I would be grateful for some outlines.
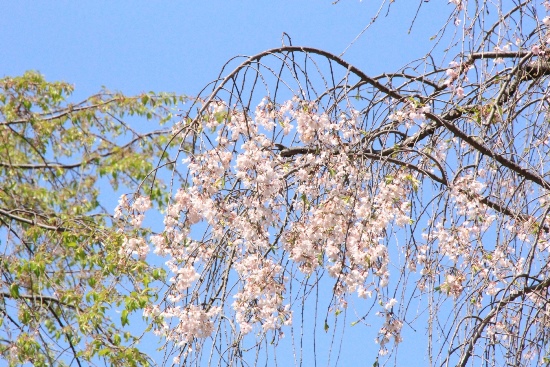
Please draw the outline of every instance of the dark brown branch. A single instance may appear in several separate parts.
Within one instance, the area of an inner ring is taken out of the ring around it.
[[[516,78],[503,90],[501,95],[496,102],[500,106],[507,102],[510,98],[516,91],[521,83],[528,81],[535,80],[541,77],[545,76],[550,75],[550,63],[545,60],[536,60],[538,61],[531,62],[520,68],[516,74]]]
[[[495,51],[491,52],[481,52],[473,53],[469,55],[468,60],[488,59],[505,58],[519,58],[524,57],[529,55],[531,53],[528,51]]]
[[[425,113],[426,117],[444,126],[458,138],[464,141],[481,153],[492,158],[505,167],[506,167],[515,172],[526,179],[539,185],[546,189],[550,189],[550,183],[545,180],[533,172],[520,166],[516,163],[508,159],[503,156],[492,151],[487,147],[481,143],[474,137],[469,136],[451,122],[431,113]]]

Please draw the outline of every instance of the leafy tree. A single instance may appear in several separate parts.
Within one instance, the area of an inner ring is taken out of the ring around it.
[[[114,205],[107,207],[101,206],[100,187],[104,195],[110,186],[113,191],[130,187],[135,191],[140,183],[152,182],[149,175],[155,158],[164,155],[162,148],[171,134],[171,129],[152,130],[143,134],[133,129],[125,118],[144,118],[158,126],[172,119],[172,107],[184,99],[175,95],[146,93],[133,98],[105,90],[79,103],[66,102],[73,91],[72,85],[62,82],[48,82],[39,73],[29,72],[19,77],[8,77],[0,80],[0,231],[2,235],[0,263],[0,355],[13,366],[29,362],[36,366],[73,365],[82,366],[103,359],[108,365],[132,366],[149,364],[148,358],[135,347],[136,336],[128,330],[129,314],[155,300],[155,293],[148,287],[151,281],[162,276],[162,272],[153,268],[142,259],[133,259],[118,251],[124,238],[113,224],[112,212]],[[156,203],[165,203],[166,193],[162,183],[157,179],[147,194]],[[121,320],[113,318],[115,308],[121,309]]]

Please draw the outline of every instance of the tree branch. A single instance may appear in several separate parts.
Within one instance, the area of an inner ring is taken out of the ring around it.
[[[96,153],[93,157],[76,163],[68,164],[64,164],[56,162],[46,162],[43,164],[15,164],[0,162],[0,167],[4,167],[18,169],[32,170],[50,168],[71,169],[78,168],[83,165],[87,165],[95,160],[99,158],[105,158],[115,154],[115,148],[107,152],[99,154]],[[167,130],[159,130],[144,134],[139,135],[123,146],[118,148],[121,150],[124,150],[130,147],[137,142],[147,137],[158,135],[166,134],[171,131]]]
[[[1,208],[0,209],[0,215],[3,215],[13,220],[31,225],[37,226],[41,228],[58,232],[64,232],[68,231],[68,229],[60,226],[53,226],[49,225],[22,217],[11,214],[12,211],[8,211]]]
[[[16,297],[12,296],[9,292],[0,292],[0,297],[8,298],[13,299],[26,299],[34,301],[38,301],[42,303],[43,301],[48,302],[52,302],[60,305],[66,307],[71,308],[77,310],[81,312],[85,312],[84,310],[78,307],[64,302],[54,297],[42,295],[19,295]]]
[[[517,163],[509,160],[503,156],[492,151],[473,137],[469,136],[452,123],[447,120],[443,119],[436,115],[431,113],[424,114],[430,119],[439,123],[444,126],[458,138],[466,142],[481,153],[492,158],[502,165],[515,172],[526,179],[539,185],[548,190],[550,190],[550,183],[539,176],[535,173],[518,165]]]
[[[477,326],[468,343],[468,347],[462,354],[459,363],[455,366],[460,367],[465,367],[469,359],[473,352],[473,349],[477,341],[481,336],[486,326],[499,311],[499,310],[519,297],[550,287],[550,277],[540,283],[526,288],[501,300]]]

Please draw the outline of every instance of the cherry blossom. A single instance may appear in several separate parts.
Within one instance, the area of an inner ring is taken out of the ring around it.
[[[432,364],[455,364],[462,366],[490,355],[493,365],[505,360],[511,365],[525,365],[548,345],[543,342],[549,317],[544,302],[548,286],[549,227],[547,166],[549,143],[547,69],[543,62],[545,34],[510,31],[507,18],[498,20],[480,46],[482,36],[468,33],[480,25],[468,6],[468,1],[449,1],[460,12],[463,48],[456,50],[452,44],[438,64],[431,55],[394,73],[369,76],[338,56],[310,47],[284,46],[248,58],[224,79],[219,80],[209,95],[199,97],[174,131],[181,142],[175,161],[172,201],[164,207],[163,231],[143,237],[156,255],[163,257],[169,273],[163,298],[145,315],[156,321],[156,331],[182,355],[180,363],[201,358],[200,345],[211,346],[211,353],[241,358],[247,350],[259,351],[266,340],[275,345],[305,324],[314,288],[327,293],[324,331],[328,333],[341,312],[358,316],[352,324],[365,324],[377,333],[378,358],[387,360],[408,337],[408,326],[426,331]],[[116,215],[128,214],[129,223],[138,228],[148,206],[145,198],[123,198]],[[138,235],[123,243],[121,254],[141,257],[149,253]],[[546,24],[546,5],[537,7],[538,17]],[[515,356],[522,332],[530,338]],[[305,62],[289,58],[295,54],[304,55]],[[282,70],[272,87],[274,70]],[[316,78],[309,65],[316,65]],[[456,51],[446,67],[451,50]],[[258,79],[265,83],[260,93]]]

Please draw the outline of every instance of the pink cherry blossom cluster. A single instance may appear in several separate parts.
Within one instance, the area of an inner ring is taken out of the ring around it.
[[[389,276],[388,264],[389,260],[387,249],[380,241],[385,237],[385,229],[393,222],[400,226],[411,223],[407,211],[410,203],[404,199],[409,191],[409,181],[402,175],[387,178],[380,186],[378,193],[374,195],[370,192],[356,189],[354,193],[343,187],[337,188],[342,179],[328,174],[323,176],[332,189],[329,195],[314,206],[308,205],[307,199],[302,202],[303,217],[292,224],[285,238],[286,249],[290,252],[290,257],[299,264],[302,271],[309,274],[318,267],[326,266],[330,275],[339,279],[335,288],[337,295],[356,292],[363,297],[367,295],[367,277],[371,274],[379,278],[381,288],[388,284]],[[304,182],[299,190],[305,198],[310,191]],[[335,162],[341,167],[348,160],[342,157]],[[358,176],[353,179],[363,179],[361,171],[350,168]]]
[[[409,128],[415,124],[415,120],[420,121],[425,121],[425,113],[431,112],[431,107],[428,105],[421,105],[408,102],[405,106],[389,115],[389,119],[397,122],[404,123],[407,128]]]
[[[446,227],[444,222],[437,222],[433,231],[424,237],[434,245],[430,246],[421,246],[417,257],[418,263],[424,267],[420,273],[427,278],[442,274],[430,266],[435,264],[429,255],[430,249],[433,253],[436,244],[439,253],[449,259],[449,264],[437,289],[447,295],[457,298],[469,293],[473,304],[478,308],[482,308],[484,296],[494,297],[502,291],[514,289],[514,280],[524,275],[526,262],[525,258],[515,256],[516,250],[505,241],[496,242],[491,250],[484,247],[482,236],[493,224],[497,218],[482,201],[483,195],[487,193],[487,187],[480,179],[488,174],[480,169],[478,177],[466,174],[456,179],[450,190],[449,195],[454,205],[453,213],[445,219],[452,224]],[[511,237],[528,243],[532,241],[535,225],[534,218],[526,218],[499,222],[501,232],[507,230]],[[500,320],[495,320],[487,330],[488,335],[493,339],[497,334],[500,339],[507,333],[497,326],[511,324],[505,315]],[[506,186],[513,187],[512,183],[502,179],[498,187],[503,197],[509,196],[519,188],[511,189]],[[539,251],[547,251],[547,234],[541,234]],[[537,294],[533,294],[533,303],[536,303]],[[421,290],[426,285],[421,282]],[[439,262],[439,270],[443,263]]]
[[[144,260],[149,252],[149,246],[143,238],[124,238],[123,242],[119,250],[119,254],[126,256],[137,255],[139,259]]]
[[[257,254],[244,257],[242,261],[235,266],[241,280],[245,281],[242,289],[234,295],[235,300],[232,306],[236,312],[236,320],[239,325],[241,333],[246,334],[253,330],[253,324],[261,324],[263,331],[274,330],[278,330],[284,325],[289,325],[292,321],[292,313],[289,305],[283,305],[285,290],[285,281],[282,277],[283,267]]]
[[[403,320],[394,309],[396,301],[387,296],[391,266],[388,234],[396,228],[412,224],[412,198],[420,184],[419,173],[401,167],[383,170],[375,163],[367,164],[359,148],[365,140],[361,113],[351,108],[345,113],[331,115],[312,102],[295,98],[277,105],[266,98],[249,114],[220,102],[212,104],[205,113],[200,127],[182,124],[181,129],[197,141],[195,151],[183,159],[188,182],[176,192],[165,213],[163,232],[149,236],[156,255],[166,257],[170,283],[162,307],[150,306],[145,314],[163,319],[162,327],[157,332],[189,353],[201,344],[201,339],[211,337],[222,320],[229,320],[237,338],[261,337],[267,333],[283,334],[284,328],[292,322],[293,312],[289,295],[289,274],[282,261],[291,261],[307,277],[317,272],[326,272],[334,281],[334,298],[345,308],[351,295],[363,298],[375,297],[383,309],[378,313],[383,319],[377,339],[381,355],[388,353],[388,342],[400,343]],[[472,293],[472,307],[482,308],[484,300],[510,288],[510,280],[523,271],[525,259],[513,259],[513,252],[508,243],[499,243],[489,250],[483,247],[482,235],[493,225],[496,217],[482,199],[491,189],[485,184],[492,173],[481,169],[475,174],[464,172],[456,177],[445,193],[452,209],[441,219],[435,218],[425,236],[426,243],[407,249],[406,267],[413,272],[419,271],[418,289],[425,290],[428,283],[445,295],[456,299]],[[389,116],[395,125],[409,129],[422,128],[430,107],[408,100]],[[141,224],[143,212],[150,206],[146,198],[137,197],[132,204],[123,196],[116,213],[129,212],[132,224]],[[433,141],[437,149],[428,154],[443,163],[451,149],[469,149],[454,139]],[[517,219],[508,221],[506,230],[529,242],[535,223]],[[143,239],[132,238],[123,242],[122,253],[143,258],[149,251]],[[505,197],[518,190],[511,181],[502,180],[500,196]],[[460,65],[456,62],[447,73],[453,84],[458,80]],[[543,236],[537,243],[548,249],[548,239]],[[215,279],[216,286],[205,286],[209,279]],[[434,173],[433,165],[426,164],[426,169]],[[495,329],[499,338],[504,333]]]
[[[480,200],[481,194],[485,188],[484,184],[476,179],[471,175],[465,175],[456,179],[450,191],[450,196],[454,206],[455,214],[466,219],[462,220],[453,219],[451,228],[445,227],[444,222],[436,223],[435,228],[430,234],[424,236],[429,240],[437,240],[439,252],[450,260],[452,264],[461,266],[452,266],[439,286],[440,290],[454,297],[460,296],[464,288],[463,283],[466,278],[463,272],[473,268],[481,269],[487,266],[483,251],[476,246],[476,238],[494,222],[495,216],[489,214],[490,210]],[[421,273],[433,276],[439,273],[433,269],[429,269],[426,256],[427,248],[423,247],[418,257],[419,263],[426,266]]]
[[[115,209],[114,218],[118,218],[125,217],[127,223],[128,223],[135,229],[140,228],[145,216],[145,212],[152,207],[149,197],[143,196],[135,196],[131,205],[127,195],[123,194],[119,200],[118,205]],[[118,253],[123,256],[129,256],[136,255],[139,259],[144,260],[150,251],[149,245],[144,238],[138,237],[124,237]]]
[[[166,210],[163,232],[150,237],[155,253],[170,258],[166,264],[172,274],[165,309],[158,315],[177,319],[176,326],[162,331],[168,340],[185,344],[213,333],[212,318],[220,312],[237,323],[241,334],[278,332],[292,321],[292,311],[287,298],[287,278],[278,258],[283,252],[307,275],[321,267],[337,280],[336,292],[344,308],[348,294],[355,293],[361,297],[369,297],[389,284],[389,254],[384,242],[388,225],[404,226],[410,224],[410,203],[407,199],[416,183],[414,176],[403,169],[388,173],[383,181],[369,188],[363,184],[372,179],[372,173],[356,155],[353,148],[363,140],[364,133],[360,128],[361,113],[353,109],[336,117],[320,111],[315,103],[294,98],[276,106],[266,98],[255,108],[253,116],[219,102],[208,107],[202,122],[203,128],[181,125],[183,133],[196,135],[198,150],[183,160],[188,174],[188,186],[179,189]],[[208,299],[201,281],[217,267],[222,265],[219,294],[201,306],[196,306],[199,299]],[[292,139],[288,135],[295,129],[295,138],[308,152],[290,156],[281,155],[272,136],[274,129],[281,129],[280,147]],[[395,315],[386,321],[385,333],[398,341],[398,321]],[[411,120],[422,119],[429,108],[410,104],[407,115]],[[204,231],[201,240],[196,240],[197,230]],[[226,287],[233,290],[224,294]],[[210,133],[202,133],[206,127]]]
[[[464,7],[463,1],[461,0],[449,0],[449,3],[455,5],[457,10],[462,10]]]
[[[393,339],[395,344],[402,342],[401,331],[403,325],[402,321],[395,317],[394,313],[390,311],[385,311],[383,312],[377,312],[377,316],[384,318],[384,323],[379,330],[379,336],[375,339],[375,343],[380,345],[379,355],[383,356],[388,353],[387,344]],[[388,310],[395,304],[396,300],[392,299],[386,304],[385,308]]]
[[[126,194],[122,194],[120,198],[117,206],[115,209],[114,217],[118,218],[122,217],[125,213],[129,213],[129,221],[133,227],[138,228],[140,227],[142,223],[144,218],[144,214],[147,210],[151,208],[151,202],[149,197],[141,196],[135,196],[131,205],[129,200]]]
[[[313,102],[295,98],[278,105],[266,98],[250,114],[220,102],[213,103],[195,124],[181,124],[181,131],[196,140],[194,150],[183,159],[186,182],[174,195],[165,212],[163,232],[149,236],[155,253],[168,259],[169,287],[161,307],[149,307],[145,314],[164,319],[163,327],[156,331],[188,352],[197,349],[202,339],[221,334],[221,323],[228,319],[236,340],[262,339],[269,332],[280,337],[293,318],[291,291],[295,276],[284,263],[288,262],[306,278],[321,273],[330,275],[337,307],[346,308],[350,297],[375,298],[380,306],[381,325],[377,339],[381,355],[388,353],[388,343],[400,343],[404,319],[388,289],[392,279],[392,232],[413,223],[413,200],[426,176],[403,165],[385,165],[371,158],[374,150],[367,146],[368,134],[360,128],[365,126],[364,115],[351,107],[344,113],[328,113]],[[454,301],[469,296],[469,307],[480,309],[491,299],[510,290],[527,265],[525,258],[514,253],[509,241],[533,241],[533,229],[540,224],[522,217],[505,220],[496,217],[494,207],[487,206],[485,197],[510,198],[519,189],[512,178],[500,178],[500,185],[491,186],[493,168],[480,168],[475,171],[464,170],[447,184],[441,194],[448,205],[442,213],[434,214],[424,235],[425,242],[402,250],[407,255],[405,267],[417,276],[419,291],[437,290]],[[467,142],[452,138],[434,138],[424,151],[431,159],[417,164],[428,172],[438,174],[434,161],[453,165],[447,157],[472,148]],[[429,106],[410,100],[402,103],[389,117],[393,128],[423,129]],[[124,196],[117,210],[131,212],[131,219],[138,218],[148,206],[146,198],[136,198],[131,205]],[[123,253],[142,257],[148,250],[143,240],[135,238],[124,241]],[[498,218],[501,231],[513,239],[486,246],[483,235],[495,226]],[[499,316],[488,330],[501,339],[505,332],[497,327],[498,323],[509,324],[505,316]],[[455,62],[447,72],[451,86],[458,82],[461,66]],[[541,234],[537,242],[541,251],[547,251],[550,235]],[[399,159],[417,159],[399,151]],[[461,92],[452,86],[459,97]]]
[[[455,61],[452,61],[449,63],[449,67],[446,71],[446,75],[449,77],[445,80],[445,84],[453,90],[456,97],[461,98],[465,97],[465,91],[461,84],[462,81],[467,82],[468,78],[463,69],[465,67],[467,71],[474,66],[467,67]]]
[[[214,327],[212,319],[222,311],[219,307],[213,307],[206,311],[204,307],[189,304],[182,308],[181,306],[172,307],[168,307],[158,315],[167,320],[176,319],[175,327],[168,328],[166,323],[164,328],[163,333],[167,340],[173,342],[177,345],[186,347],[185,355],[193,351],[193,344],[196,349],[200,348],[201,343],[193,343],[198,338],[205,338],[211,335]]]

